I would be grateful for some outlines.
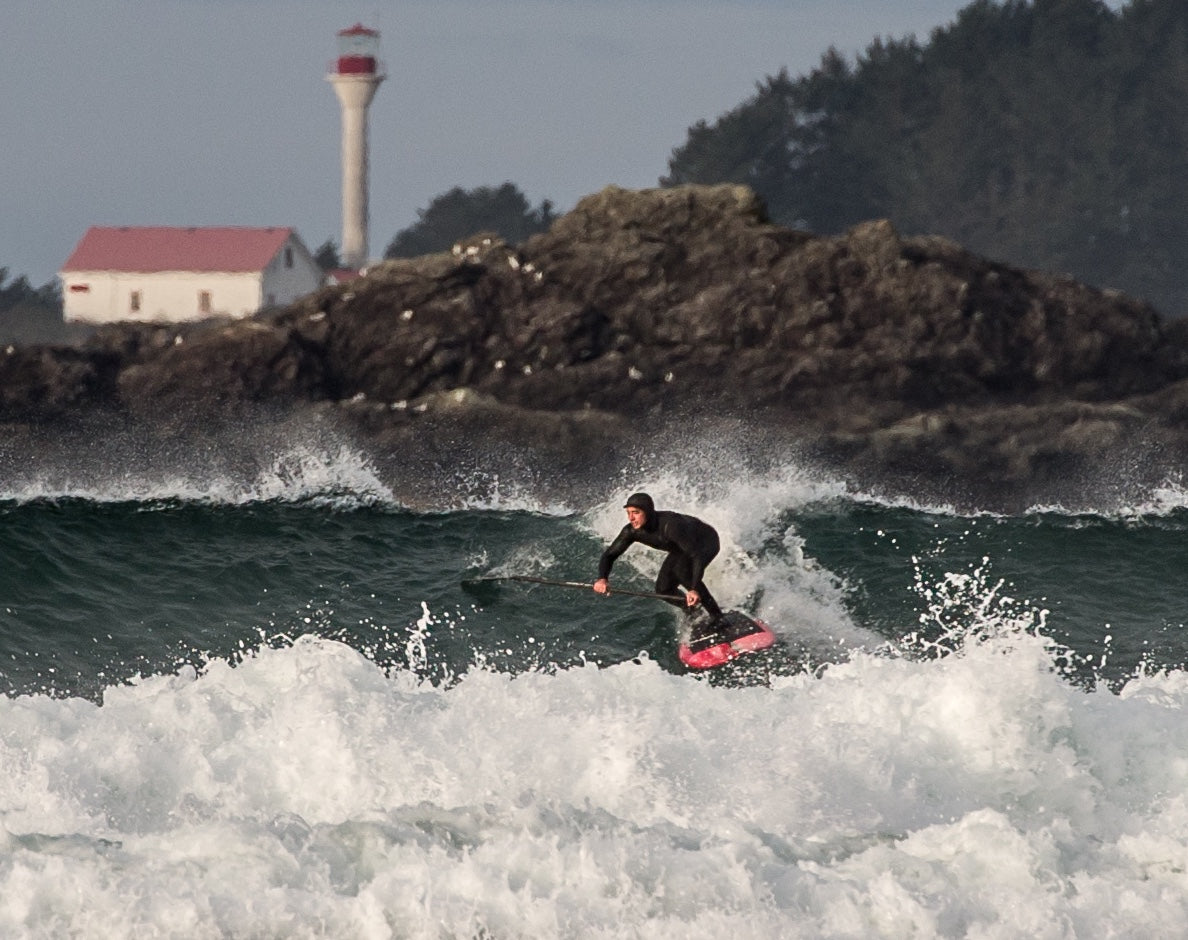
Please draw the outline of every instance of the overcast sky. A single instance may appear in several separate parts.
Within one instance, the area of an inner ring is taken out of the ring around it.
[[[609,183],[632,188],[654,186],[693,122],[713,119],[751,96],[757,82],[785,67],[795,76],[811,71],[830,44],[853,56],[877,36],[927,38],[933,28],[950,23],[966,2],[949,0],[386,0],[6,0],[0,79],[0,265],[38,285],[51,279],[89,225],[294,225],[311,251],[328,238],[340,241],[339,107],[325,74],[336,53],[336,31],[359,21],[382,31],[381,52],[388,74],[371,107],[371,252],[374,256],[436,196],[452,188],[516,183],[534,205],[548,197],[560,212]]]

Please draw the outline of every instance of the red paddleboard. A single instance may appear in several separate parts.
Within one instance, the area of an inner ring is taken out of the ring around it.
[[[721,665],[746,653],[769,648],[775,643],[775,636],[770,627],[762,621],[753,619],[738,611],[728,611],[713,631],[707,631],[706,625],[694,625],[689,640],[682,639],[678,648],[678,654],[681,661],[691,669],[707,669]]]

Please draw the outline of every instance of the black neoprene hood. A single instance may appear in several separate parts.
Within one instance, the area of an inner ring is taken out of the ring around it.
[[[655,512],[653,499],[646,493],[639,492],[633,494],[628,497],[624,505],[625,508],[637,508],[643,510],[650,518]]]

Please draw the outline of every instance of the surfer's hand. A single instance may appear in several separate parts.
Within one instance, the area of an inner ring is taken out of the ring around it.
[[[695,607],[700,601],[700,597],[697,591],[691,590],[686,593],[686,605],[689,607]]]
[[[593,583],[593,588],[595,592],[604,595],[609,593],[609,587],[607,579],[603,578],[600,578]]]

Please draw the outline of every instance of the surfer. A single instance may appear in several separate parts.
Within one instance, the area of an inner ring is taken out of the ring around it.
[[[625,504],[628,522],[600,558],[597,579],[592,586],[598,594],[608,594],[610,590],[608,580],[614,562],[635,541],[668,553],[655,582],[655,591],[660,594],[674,594],[681,585],[685,588],[684,606],[686,614],[692,616],[695,607],[700,603],[715,624],[723,617],[722,611],[702,580],[704,570],[720,549],[719,535],[713,527],[695,517],[670,511],[656,511],[652,497],[646,493],[635,493],[628,497]],[[682,606],[679,600],[668,601],[676,606]]]

